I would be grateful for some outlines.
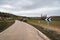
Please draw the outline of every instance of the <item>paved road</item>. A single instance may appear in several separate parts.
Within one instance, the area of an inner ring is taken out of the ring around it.
[[[4,31],[0,33],[0,40],[51,40],[47,37],[42,33],[38,30],[32,26],[26,23],[16,20],[15,23]]]

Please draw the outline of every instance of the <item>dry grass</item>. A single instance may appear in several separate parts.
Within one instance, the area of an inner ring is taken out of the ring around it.
[[[33,23],[30,21],[28,22],[26,22],[33,26],[39,30],[52,40],[60,40],[60,34],[59,34],[55,31],[51,30],[47,29],[49,30],[45,29],[43,29],[45,28],[37,24]]]

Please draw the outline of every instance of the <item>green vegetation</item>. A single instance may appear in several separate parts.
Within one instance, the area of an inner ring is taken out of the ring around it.
[[[46,27],[47,26],[47,22],[44,20],[38,20],[32,19],[28,19],[28,23],[29,21],[37,24],[42,25]],[[60,28],[60,21],[58,21],[52,20],[50,23],[50,27],[53,27]],[[56,18],[56,20],[57,20],[57,19]],[[58,20],[59,20],[59,19],[58,18]]]
[[[60,16],[51,16],[51,18],[55,21],[60,21]]]
[[[30,24],[36,28],[43,33],[52,40],[60,40],[60,34],[58,34],[54,31],[45,29],[41,27],[38,25],[33,24],[29,23]]]
[[[44,20],[40,18],[39,20],[39,18],[37,19],[24,17],[18,16],[16,16],[12,14],[7,13],[9,14],[0,12],[0,32],[4,31],[6,29],[10,26],[16,21],[14,20],[18,20],[22,21],[23,18],[26,18],[26,22],[32,25],[43,33],[47,36],[52,40],[60,40],[60,33],[59,34],[54,30],[49,30],[48,28],[48,30],[44,28],[47,26],[47,22]],[[53,16],[55,17],[50,17],[53,19],[51,23],[50,21],[50,27],[51,27],[55,28],[53,27],[60,29],[60,15],[59,17]],[[43,26],[44,26],[44,27],[43,28]],[[58,31],[60,32],[59,30]]]
[[[14,20],[21,20],[22,17],[21,16],[17,16],[9,13],[0,12],[0,32],[4,31],[6,29],[10,26],[16,21]]]
[[[10,21],[6,20],[2,20],[1,22],[0,20],[0,32],[2,32],[3,31],[14,23],[14,20],[8,20]]]
[[[59,34],[54,30],[45,29],[44,27],[46,27],[47,26],[47,22],[45,20],[33,19],[27,19],[27,23],[28,23],[33,26],[39,30],[52,40],[60,40],[60,33]],[[54,21],[53,19],[51,23],[50,21],[50,27],[54,27],[52,28],[56,27],[56,28],[60,29],[60,20],[59,22],[60,18],[56,18]],[[45,26],[43,27],[41,26]],[[58,31],[60,32],[59,30]]]
[[[14,20],[18,17],[12,14],[1,12],[0,13],[0,32],[4,31],[6,29],[14,23],[15,21]]]

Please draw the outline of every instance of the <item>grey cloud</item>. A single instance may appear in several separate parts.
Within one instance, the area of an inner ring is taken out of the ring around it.
[[[60,16],[60,10],[53,10],[55,11],[51,11],[46,14],[49,16],[54,16],[52,15],[56,16]]]
[[[2,5],[11,5],[11,6],[16,7],[14,9],[8,9],[7,7],[6,10],[13,11],[14,12],[15,11],[15,12],[18,12],[23,10],[24,11],[24,10],[33,10],[33,9],[42,8],[42,7],[60,7],[60,0],[0,0],[0,6]],[[48,15],[57,15],[57,13],[60,13],[60,11],[58,10],[57,11],[51,12],[50,13],[47,13]],[[35,15],[36,16],[36,15],[39,15],[39,13],[35,13],[35,14],[34,13],[31,13],[31,14],[26,14],[26,15]],[[20,15],[24,15],[24,13],[22,14],[20,13]],[[2,8],[3,10],[4,8]],[[54,13],[56,13],[54,14]],[[1,7],[0,7],[1,8]],[[60,15],[60,14],[59,14]]]
[[[12,5],[16,7],[18,9],[20,9],[21,6],[21,8],[26,10],[26,9],[30,10],[28,9],[33,9],[41,7],[50,6],[60,6],[60,0],[26,0],[28,1],[32,1],[30,2],[34,4],[31,5],[27,4],[29,5],[25,4],[25,6],[23,1],[25,0],[0,0],[0,4],[4,4],[2,5],[7,4]]]
[[[49,7],[58,7],[59,6],[60,8],[60,0],[33,0],[33,5],[29,6],[23,6],[24,9],[32,9],[44,7],[48,6]]]
[[[53,10],[55,11],[51,11],[46,13],[48,17],[49,16],[60,16],[60,10]],[[32,13],[28,14],[30,13],[26,14],[22,13],[21,15],[21,13],[17,15],[26,16],[31,17],[32,16],[33,17],[38,16],[36,17],[40,17],[42,13],[35,13],[37,14]],[[45,15],[44,13],[43,15]]]

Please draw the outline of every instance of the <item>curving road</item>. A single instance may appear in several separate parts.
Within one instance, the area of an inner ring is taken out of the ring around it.
[[[51,40],[47,37],[41,32],[32,26],[26,23],[16,20],[15,23],[4,31],[0,33],[0,40]]]

